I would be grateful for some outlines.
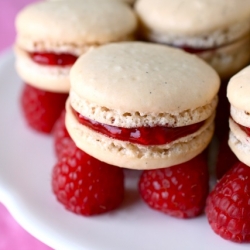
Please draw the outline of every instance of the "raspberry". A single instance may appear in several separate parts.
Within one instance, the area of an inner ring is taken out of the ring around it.
[[[63,110],[59,118],[56,122],[53,129],[54,148],[55,150],[56,156],[59,158],[63,155],[65,150],[67,151],[68,145],[70,144],[74,144],[74,143],[69,134],[65,126],[65,116],[66,112],[67,111]]]
[[[219,145],[218,154],[216,162],[216,175],[217,179],[221,179],[226,172],[237,162],[238,162],[238,160],[234,153],[231,150],[228,144],[228,135],[226,135],[222,140]]]
[[[34,87],[29,85],[30,84],[25,84],[23,91],[21,95],[21,105],[24,115],[29,126],[37,131],[45,133],[50,133],[56,121],[59,117],[61,113],[65,106],[65,102],[69,94],[56,93],[45,91]]]
[[[208,221],[214,232],[222,237],[222,238],[236,242],[250,242],[250,168],[244,164],[240,162],[238,162],[228,171],[216,185],[212,192],[209,195],[207,199],[206,212],[207,217]]]
[[[56,164],[53,169],[52,180],[52,185],[53,191],[56,196],[58,201],[63,204],[65,208],[77,214],[88,216],[103,213],[117,208],[123,200],[124,194],[124,178],[122,169],[102,162],[94,158],[82,151],[73,144],[68,146],[63,155]]]
[[[204,208],[209,186],[209,178],[207,165],[203,155],[200,155],[189,161],[172,167],[154,170],[147,170],[142,173],[139,183],[139,189],[141,196],[148,205],[154,209],[158,210],[172,216],[180,218],[189,218],[194,217],[202,213]]]

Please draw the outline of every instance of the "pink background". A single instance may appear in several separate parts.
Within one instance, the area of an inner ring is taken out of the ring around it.
[[[39,241],[32,236],[24,230],[15,221],[4,206],[0,202],[0,250],[50,250],[50,248]],[[14,43],[15,35],[14,21],[16,15],[19,10],[29,3],[36,1],[34,0],[0,0],[0,53],[9,47]]]

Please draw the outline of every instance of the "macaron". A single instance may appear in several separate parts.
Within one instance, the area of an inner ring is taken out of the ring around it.
[[[79,56],[90,50],[106,43],[117,42],[134,39],[134,35],[137,25],[137,19],[135,13],[129,5],[120,1],[108,0],[76,0],[72,1],[64,0],[59,1],[43,1],[34,3],[27,6],[21,10],[16,19],[16,26],[17,34],[15,46],[16,58],[16,68],[20,77],[26,84],[21,96],[21,103],[24,116],[28,124],[31,127],[40,132],[50,133],[61,112],[65,107],[65,102],[68,96],[70,86],[69,79],[69,73],[72,66]]]
[[[234,76],[230,79],[227,90],[227,96],[230,103],[230,112],[229,125],[230,129],[229,140],[228,142],[230,147],[239,160],[249,166],[250,166],[250,142],[249,138],[250,134],[250,77],[250,65],[239,72]]]
[[[181,48],[186,51],[197,55],[207,61],[210,65],[214,67],[219,74],[221,78],[226,79],[232,76],[249,63],[250,59],[250,53],[248,53],[250,49],[250,0],[244,0],[240,1],[234,0],[227,1],[205,0],[200,1],[194,0],[187,1],[179,0],[138,0],[135,5],[135,9],[139,17],[140,23],[140,33],[141,39],[153,42],[165,44],[172,46]]]
[[[133,169],[154,169],[168,167],[187,161],[199,154],[207,147],[213,135],[215,110],[217,103],[217,95],[220,84],[220,80],[216,71],[205,62],[196,56],[175,48],[167,46],[142,42],[123,42],[104,45],[87,52],[79,58],[70,71],[70,81],[71,85],[69,97],[66,103],[66,113],[65,124],[70,136],[80,149],[102,161],[116,166]]]
[[[23,80],[35,87],[54,92],[69,92],[69,71],[72,65],[80,55],[93,48],[106,43],[133,39],[137,25],[137,21],[134,11],[127,5],[120,1],[106,0],[76,0],[74,1],[63,0],[59,1],[43,1],[34,3],[27,6],[17,15],[16,22],[17,37],[15,46],[17,58],[16,65],[18,73]]]

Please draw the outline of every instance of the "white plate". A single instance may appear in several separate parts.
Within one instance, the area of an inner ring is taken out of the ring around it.
[[[0,57],[0,112],[1,116],[0,129],[0,199],[6,206],[14,218],[29,232],[40,240],[55,249],[66,250],[141,250],[175,250],[179,249],[184,250],[190,249],[195,250],[249,249],[249,245],[232,243],[224,240],[215,234],[213,232],[208,224],[205,216],[187,220],[176,219],[151,209],[140,200],[137,189],[138,172],[128,172],[126,178],[126,199],[121,208],[115,211],[104,215],[92,217],[79,216],[65,210],[62,205],[57,202],[51,191],[51,171],[55,160],[52,139],[48,136],[36,133],[27,128],[20,112],[19,105],[19,97],[22,86],[21,82],[14,70],[14,55],[9,51]]]

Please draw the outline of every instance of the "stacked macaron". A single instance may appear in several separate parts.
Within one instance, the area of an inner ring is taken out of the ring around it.
[[[250,66],[248,66],[231,78],[228,85],[227,94],[231,107],[231,116],[229,120],[230,131],[229,144],[230,148],[235,154],[241,162],[245,163],[246,165],[250,166],[250,144],[249,140],[250,132],[250,86],[249,82],[250,76]]]
[[[89,52],[79,58],[70,73],[71,84],[70,95],[67,105],[66,125],[71,136],[76,143],[78,147],[100,160],[122,167],[134,169],[155,169],[170,166],[187,161],[202,152],[210,141],[213,134],[213,123],[217,101],[217,94],[219,87],[219,79],[214,70],[201,60],[180,50],[158,45],[136,42],[107,45]]]
[[[89,51],[79,58],[72,68],[70,74],[71,85],[69,98],[66,104],[66,127],[70,136],[78,148],[104,164],[110,164],[122,168],[154,171],[176,171],[185,179],[185,183],[178,183],[193,208],[183,206],[179,203],[180,207],[175,207],[175,212],[163,211],[179,217],[193,217],[202,212],[208,190],[208,176],[206,163],[200,155],[208,145],[213,135],[215,110],[217,103],[217,95],[220,83],[218,73],[202,60],[181,50],[161,45],[138,42],[122,42],[102,46],[94,50]],[[72,158],[72,150],[68,146],[61,159],[68,155]],[[144,184],[142,179],[140,186],[142,196],[146,202]],[[53,177],[54,186],[59,182],[59,177]],[[172,195],[176,196],[182,192],[176,190]],[[166,184],[161,190],[168,192]],[[151,207],[159,208],[148,202]],[[78,206],[85,206],[81,202]],[[89,165],[88,161],[83,165]],[[58,189],[54,192],[58,195]],[[173,177],[172,180],[179,181]]]
[[[224,164],[229,170],[221,175],[221,178],[209,195],[207,200],[206,213],[210,224],[215,233],[228,240],[239,242],[250,242],[250,205],[249,201],[250,195],[250,144],[249,140],[250,132],[250,86],[249,82],[250,76],[250,65],[239,72],[230,79],[227,89],[227,96],[231,106],[229,122],[230,131],[228,143],[231,150],[230,152],[227,148],[221,148],[222,152],[226,149],[227,153],[226,157],[232,160],[232,151],[239,160],[237,160],[220,162],[220,164]]]
[[[239,3],[237,0],[224,1],[208,0],[197,1],[197,0],[184,1],[180,0],[138,0],[135,5],[135,9],[139,17],[140,27],[139,32],[141,39],[157,43],[161,43],[180,48],[190,53],[195,54],[209,63],[218,73],[222,80],[222,84],[219,95],[219,103],[215,122],[216,126],[215,135],[221,139],[228,133],[228,125],[227,121],[229,113],[229,105],[226,96],[226,88],[228,79],[244,67],[250,62],[250,0],[244,0]]]
[[[230,77],[245,66],[250,60],[250,55],[248,52],[250,48],[250,0],[244,0],[240,2],[236,0],[225,1],[207,0],[198,1],[194,0],[187,1],[177,0],[137,0],[135,8],[140,20],[141,26],[141,36],[148,41],[166,44],[181,48],[191,53],[195,53],[213,66],[222,78],[226,78]]]
[[[21,78],[26,83],[22,96],[22,105],[25,116],[28,123],[33,128],[39,131],[50,132],[55,122],[65,105],[65,101],[68,95],[69,87],[69,73],[70,69],[78,57],[90,49],[106,43],[133,39],[135,30],[137,25],[137,21],[134,13],[128,5],[119,1],[107,0],[100,0],[72,1],[63,0],[59,1],[45,1],[32,4],[24,8],[18,15],[16,21],[17,36],[15,48],[17,58],[16,65],[17,70]]]

